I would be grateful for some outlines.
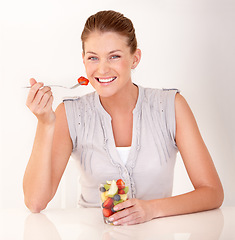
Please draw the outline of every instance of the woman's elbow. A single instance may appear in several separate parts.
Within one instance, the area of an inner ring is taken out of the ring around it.
[[[220,208],[222,206],[224,199],[224,191],[222,185],[218,186],[218,187],[214,189],[214,197],[213,195],[214,208]]]
[[[28,209],[33,213],[39,213],[47,207],[47,204],[43,204],[37,201],[32,201],[32,200],[30,201],[25,199],[25,204]]]
[[[221,207],[223,203],[224,199],[224,194],[223,187],[219,195],[218,200],[218,204],[217,208]]]

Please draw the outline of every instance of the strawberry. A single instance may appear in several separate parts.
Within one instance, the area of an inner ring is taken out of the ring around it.
[[[103,213],[104,217],[108,217],[112,215],[113,213],[111,209],[109,209],[103,208]]]
[[[78,83],[80,83],[82,85],[88,85],[89,81],[88,79],[82,76],[79,78],[78,77],[78,81],[77,79]]]
[[[118,192],[118,194],[125,194],[125,191],[123,189],[119,189]]]
[[[112,198],[108,198],[105,202],[103,202],[102,206],[104,207],[102,208],[110,209],[114,206],[113,203],[113,199]]]
[[[125,188],[125,184],[122,179],[118,179],[116,182],[116,184],[118,187],[118,189],[124,189]]]

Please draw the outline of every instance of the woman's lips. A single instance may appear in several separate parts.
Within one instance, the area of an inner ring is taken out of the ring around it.
[[[101,83],[109,83],[114,81],[117,77],[102,78],[101,78],[95,77],[96,80]]]

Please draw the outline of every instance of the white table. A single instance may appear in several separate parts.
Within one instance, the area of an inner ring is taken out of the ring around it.
[[[155,219],[147,223],[129,226],[112,226],[104,224],[100,209],[94,208],[60,209],[51,209],[45,210],[41,213],[37,214],[32,214],[26,209],[4,209],[0,210],[0,240],[81,240],[94,240],[98,239],[107,240],[143,240],[151,240],[155,239],[164,240],[214,240],[221,239],[226,240],[235,239],[235,207],[222,207],[221,209],[186,215]]]

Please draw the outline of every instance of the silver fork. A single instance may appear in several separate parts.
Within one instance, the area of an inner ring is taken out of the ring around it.
[[[87,81],[83,81],[79,83],[78,83],[71,87],[68,87],[60,85],[46,85],[44,86],[53,87],[57,87],[69,89],[73,89],[81,85]],[[26,88],[31,88],[31,86],[25,86],[27,87],[23,87]]]

